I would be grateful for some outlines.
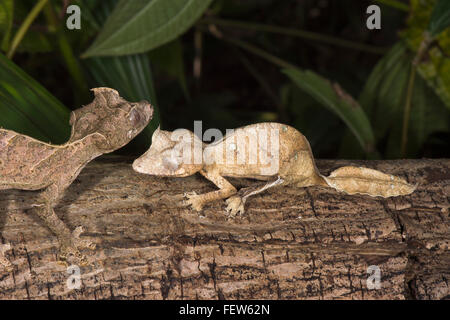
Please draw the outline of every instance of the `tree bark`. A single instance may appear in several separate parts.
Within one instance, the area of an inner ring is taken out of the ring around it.
[[[226,219],[224,201],[211,204],[200,214],[177,204],[184,192],[204,193],[216,188],[199,175],[185,178],[168,178],[140,175],[132,171],[129,158],[105,157],[86,166],[54,211],[73,229],[81,224],[87,230],[83,235],[96,243],[98,249],[82,251],[88,257],[90,265],[81,268],[81,289],[69,289],[67,269],[56,262],[58,241],[31,211],[35,192],[12,190],[0,191],[0,243],[10,244],[12,248],[6,255],[15,267],[13,272],[0,271],[0,299],[345,299],[449,299],[450,255],[449,251],[450,235],[449,201],[450,189],[450,160],[358,161],[318,161],[318,167],[324,175],[343,165],[365,166],[403,177],[412,183],[418,183],[417,191],[408,196],[384,199],[360,195],[346,195],[324,187],[296,188],[282,186],[248,199],[245,215],[231,220]],[[376,270],[380,271],[380,289],[369,289],[367,280]],[[250,186],[253,181],[230,179],[236,187]]]

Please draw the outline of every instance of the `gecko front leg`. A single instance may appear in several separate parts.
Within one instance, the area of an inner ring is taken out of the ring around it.
[[[236,193],[237,189],[232,185],[216,171],[200,170],[200,173],[206,178],[215,184],[220,190],[215,191],[204,194],[198,195],[194,193],[184,195],[188,198],[186,199],[185,204],[190,206],[197,211],[201,211],[206,203],[211,202],[218,200],[227,198]]]

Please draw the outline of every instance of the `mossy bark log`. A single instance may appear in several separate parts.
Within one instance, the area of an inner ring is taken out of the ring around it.
[[[54,211],[73,229],[81,224],[87,231],[82,235],[97,243],[97,250],[85,252],[91,265],[81,268],[81,288],[72,290],[67,287],[68,274],[66,268],[57,263],[58,242],[32,212],[33,199],[37,193],[12,190],[0,191],[0,241],[13,247],[6,255],[15,267],[13,272],[0,271],[0,299],[290,299],[450,299],[450,227],[449,206],[450,184],[450,160],[358,161],[318,161],[318,166],[323,175],[343,165],[365,166],[403,177],[419,186],[412,195],[388,199],[356,195],[346,195],[324,187],[299,188],[283,187],[267,191],[248,200],[245,215],[228,221],[224,211],[224,201],[208,205],[200,215],[187,208],[178,207],[181,193],[192,191],[202,193],[216,189],[213,185],[200,176],[184,178],[163,178],[136,174],[132,171],[129,159],[117,157],[105,157],[88,165],[68,190]],[[368,266],[377,266],[381,272],[380,289],[368,289]],[[231,180],[238,187],[249,186],[252,180]]]

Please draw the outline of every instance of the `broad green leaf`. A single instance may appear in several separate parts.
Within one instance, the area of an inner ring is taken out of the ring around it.
[[[186,80],[185,73],[184,63],[183,58],[183,50],[181,42],[178,38],[168,44],[164,45],[153,50],[149,53],[152,64],[161,68],[165,72],[178,80],[185,96],[188,101],[190,100],[190,97]]]
[[[447,53],[450,52],[450,27],[435,35],[433,44],[428,50],[426,56],[418,65],[418,73],[435,92],[446,106],[450,109],[450,60]],[[444,0],[445,4],[441,4],[434,0],[411,0],[412,13],[407,23],[408,27],[400,35],[405,39],[409,49],[416,53],[419,49],[428,29],[434,4],[443,10],[449,6],[450,1]]]
[[[371,122],[375,135],[377,141],[386,135],[386,133],[393,125],[395,116],[402,112],[404,105],[404,94],[409,73],[409,68],[413,55],[408,52],[404,44],[398,43],[382,58],[371,73],[359,98],[360,104],[366,112]]]
[[[283,71],[296,85],[309,94],[318,102],[339,116],[349,128],[365,151],[369,153],[374,151],[375,140],[370,123],[364,111],[354,99],[345,92],[339,85],[331,83],[327,80],[313,72],[309,71],[302,71],[294,69],[284,69]]]
[[[58,143],[63,143],[68,140],[70,134],[69,117],[70,110],[66,107],[43,87],[29,76],[21,69],[0,53],[0,126],[47,142]]]
[[[424,80],[420,77],[416,77],[413,93],[411,111],[408,130],[408,141],[406,150],[406,154],[410,157],[417,157],[427,139],[432,133],[448,131],[450,124],[450,111],[445,108],[433,91],[429,88]],[[397,158],[401,157],[400,147],[401,143],[401,133],[403,113],[399,113],[396,118],[395,124],[391,129],[389,133],[385,154],[386,158]]]
[[[14,3],[13,0],[0,0],[0,48],[5,51],[7,51],[10,39],[11,32],[13,20]]]
[[[359,98],[359,102],[369,116],[377,141],[382,141],[387,138],[387,144],[385,152],[385,156],[389,158],[396,158],[400,157],[401,132],[405,102],[405,94],[409,75],[411,68],[411,62],[414,56],[403,42],[398,42],[386,56],[381,59],[373,70]],[[409,124],[407,151],[408,156],[416,156],[429,135],[437,131],[445,131],[449,124],[449,113],[434,92],[429,88],[421,77],[416,77],[412,100],[411,113]],[[348,136],[344,138],[343,147],[353,144],[352,140]]]
[[[140,53],[148,51],[173,40],[186,31],[201,15],[207,8],[212,0],[120,0],[112,13],[108,18],[102,30],[97,38],[84,55],[85,57],[92,56],[120,55]]]
[[[438,0],[435,6],[434,6],[428,28],[428,29],[433,37],[443,31],[450,26],[450,0]]]
[[[432,88],[449,110],[450,110],[450,59],[444,56],[444,53],[440,50],[442,49],[434,48],[429,51],[430,60],[429,60],[418,65],[418,72],[421,77],[426,80],[426,83]],[[446,50],[450,50],[450,38],[447,46],[446,45]]]

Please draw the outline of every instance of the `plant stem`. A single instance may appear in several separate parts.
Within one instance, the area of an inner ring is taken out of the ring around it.
[[[415,57],[412,62],[411,67],[408,84],[404,111],[402,131],[401,149],[401,153],[402,157],[406,157],[406,151],[408,139],[408,131],[412,100],[415,78],[418,66],[429,47],[432,41],[432,38],[428,32],[424,32],[424,37],[420,45],[417,53]]]
[[[404,11],[408,12],[409,11],[409,7],[407,4],[400,2],[396,0],[375,0],[375,1],[388,6]]]
[[[270,25],[244,22],[240,21],[219,19],[217,18],[205,18],[199,21],[199,23],[204,24],[210,24],[247,29],[258,31],[287,35],[311,40],[348,48],[367,52],[375,54],[385,54],[388,49],[379,47],[358,43],[346,40],[338,39],[334,37],[312,32],[301,30]]]
[[[23,22],[19,29],[15,35],[11,44],[11,46],[7,54],[8,59],[12,59],[17,48],[32,23],[38,15],[48,0],[39,0],[39,1],[32,9]]]
[[[417,66],[413,62],[410,72],[407,90],[406,97],[403,119],[402,133],[401,148],[401,153],[402,157],[406,157],[406,151],[408,139],[408,133],[410,114],[411,110],[412,98],[415,80],[416,70],[417,72]]]

